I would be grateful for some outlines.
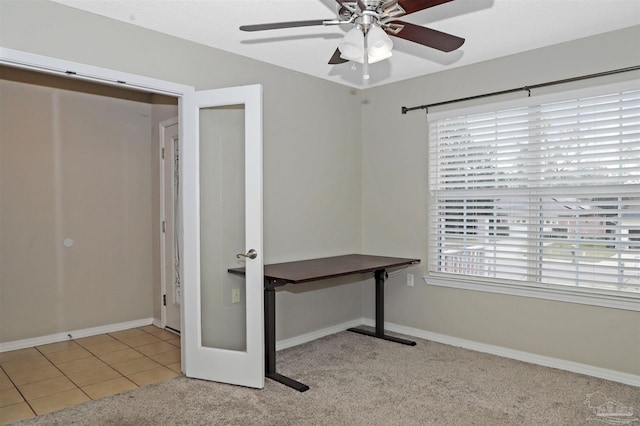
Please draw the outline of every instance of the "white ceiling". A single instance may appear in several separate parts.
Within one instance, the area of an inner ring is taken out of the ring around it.
[[[362,88],[386,84],[457,67],[640,24],[640,0],[456,0],[408,15],[400,19],[465,38],[467,42],[459,49],[450,53],[445,53],[394,37],[393,58],[369,66],[370,80],[363,80],[361,66],[354,71],[350,63],[331,65],[326,64],[349,26],[320,26],[253,32],[243,32],[238,29],[239,25],[315,19],[335,19],[337,10],[335,0],[52,0],[59,3],[283,67],[353,87]]]

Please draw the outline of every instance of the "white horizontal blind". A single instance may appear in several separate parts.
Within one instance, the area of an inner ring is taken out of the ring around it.
[[[635,84],[635,89],[611,89],[597,95],[575,96],[540,102],[530,98],[520,101],[518,106],[470,114],[457,114],[430,120],[429,179],[430,198],[429,219],[429,275],[435,277],[504,283],[546,288],[561,286],[640,297],[640,84]]]

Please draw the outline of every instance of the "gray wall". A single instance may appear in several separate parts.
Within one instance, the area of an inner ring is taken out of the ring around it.
[[[363,220],[363,247],[365,252],[422,257],[422,266],[411,268],[418,278],[425,274],[427,255],[427,123],[424,110],[401,115],[401,106],[415,106],[636,65],[640,63],[640,26],[629,29],[571,42],[368,90],[364,94],[363,121],[363,179],[364,183]],[[406,287],[404,273],[392,278],[387,288],[387,320],[397,324],[474,341],[634,374],[640,374],[640,313],[613,309],[447,288],[429,287],[420,278],[414,287]],[[367,305],[363,305],[366,316],[372,319],[373,313]],[[372,299],[370,286],[363,286],[367,298]]]

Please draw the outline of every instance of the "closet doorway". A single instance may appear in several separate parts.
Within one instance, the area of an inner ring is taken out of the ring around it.
[[[3,66],[0,70],[0,208],[2,313],[2,322],[10,326],[0,328],[0,343],[52,335],[58,330],[80,330],[162,317],[161,262],[161,235],[160,172],[159,123],[178,115],[178,98]]]

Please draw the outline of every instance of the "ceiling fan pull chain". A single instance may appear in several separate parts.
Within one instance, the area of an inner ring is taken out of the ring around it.
[[[368,48],[368,43],[367,38],[366,36],[364,41],[363,60],[363,79],[368,81],[370,77],[368,67],[369,69],[369,60],[367,48]]]

